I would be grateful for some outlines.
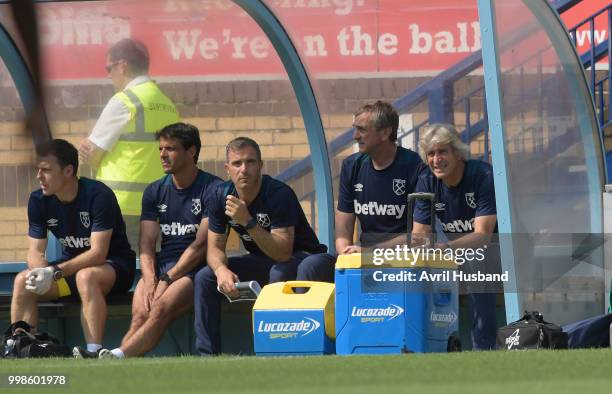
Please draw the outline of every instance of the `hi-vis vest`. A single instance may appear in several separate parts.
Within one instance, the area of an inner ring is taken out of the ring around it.
[[[130,111],[130,119],[113,149],[105,155],[98,169],[96,178],[110,187],[114,192],[124,215],[140,215],[142,194],[147,185],[163,176],[159,155],[159,145],[155,138],[155,132],[168,125],[179,121],[179,114],[174,104],[159,88],[153,81],[148,81],[117,93],[113,96],[122,101]]]

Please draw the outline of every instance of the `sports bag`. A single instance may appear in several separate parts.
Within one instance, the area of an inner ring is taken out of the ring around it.
[[[23,321],[19,321],[9,326],[0,339],[0,358],[30,358],[53,357],[71,357],[70,349],[65,345],[61,344],[58,339],[46,333],[40,333],[32,334],[30,325]]]
[[[605,314],[576,322],[563,326],[563,331],[568,334],[568,348],[585,348],[610,347],[610,327],[612,323],[612,314]]]
[[[568,345],[568,338],[567,333],[563,332],[561,327],[552,323],[546,322],[541,314],[536,311],[526,312],[521,319],[497,330],[497,348],[506,350],[525,349],[539,349],[543,348],[550,349],[567,349]]]

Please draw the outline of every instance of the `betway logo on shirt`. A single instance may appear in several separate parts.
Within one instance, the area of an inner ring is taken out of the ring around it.
[[[442,228],[444,232],[460,233],[469,232],[473,232],[474,226],[475,218],[468,220],[455,220],[452,222],[446,223],[442,223]]]
[[[172,222],[171,224],[160,224],[160,228],[161,232],[165,235],[177,235],[181,236],[182,235],[193,234],[197,232],[199,228],[199,224],[186,224],[184,225],[180,223],[176,222]]]
[[[380,204],[376,201],[372,201],[368,203],[361,204],[356,200],[354,200],[354,209],[356,215],[360,215],[385,216],[393,216],[397,219],[399,219],[403,216],[406,206],[404,205]]]
[[[68,236],[64,238],[60,238],[59,240],[63,247],[72,248],[77,248],[90,247],[90,238],[88,237],[80,237]]]

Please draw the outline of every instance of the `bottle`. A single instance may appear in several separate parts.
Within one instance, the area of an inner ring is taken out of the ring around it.
[[[15,341],[11,338],[9,339],[7,339],[5,348],[3,353],[3,357],[5,357],[11,353],[12,353],[14,347]]]

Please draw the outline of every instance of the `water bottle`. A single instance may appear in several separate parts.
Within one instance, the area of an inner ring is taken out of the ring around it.
[[[3,353],[3,357],[5,357],[10,354],[12,353],[15,343],[15,341],[11,338],[6,341],[6,345]]]

